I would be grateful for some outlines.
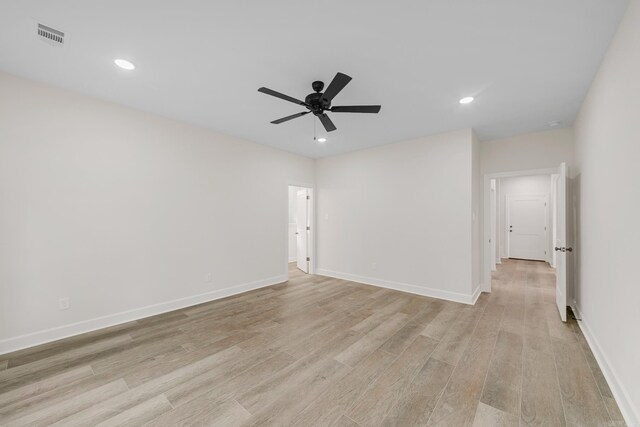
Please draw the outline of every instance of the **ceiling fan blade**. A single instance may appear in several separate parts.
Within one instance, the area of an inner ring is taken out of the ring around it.
[[[357,113],[378,113],[382,107],[379,105],[362,105],[360,106],[335,106],[330,108],[331,113],[332,112]]]
[[[278,92],[264,87],[260,87],[258,91],[281,99],[297,104],[301,105],[306,107],[308,105],[306,103],[302,101],[284,94]]]
[[[270,122],[273,124],[279,124],[290,120],[296,118],[300,117],[306,114],[310,113],[310,111],[308,111],[304,112],[298,113],[288,116],[272,121]]]
[[[324,114],[318,115],[318,116],[326,131],[329,132],[333,131],[337,129],[336,127],[331,120],[327,115],[323,113]]]
[[[326,89],[322,97],[330,102],[353,78],[342,73],[338,72],[329,85]]]

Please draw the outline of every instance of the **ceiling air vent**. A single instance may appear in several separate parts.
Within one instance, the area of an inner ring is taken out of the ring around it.
[[[39,23],[38,22],[37,32],[40,39],[54,45],[61,46],[64,44],[65,34],[60,31],[44,25]]]

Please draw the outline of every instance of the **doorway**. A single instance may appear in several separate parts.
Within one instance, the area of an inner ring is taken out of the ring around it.
[[[553,181],[551,173],[541,174],[498,177],[491,179],[489,207],[490,211],[490,231],[491,249],[491,270],[495,272],[495,264],[500,264],[504,258],[551,262],[552,258],[551,238],[553,225],[552,216],[553,207],[551,202]]]
[[[567,264],[570,260],[572,249],[569,244],[572,240],[572,236],[567,227],[568,168],[564,162],[558,168],[500,173],[491,173],[484,176],[483,194],[484,198],[483,291],[491,293],[492,271],[496,271],[496,264],[505,259],[522,259],[532,261],[545,261],[555,277],[556,302],[561,319],[566,322],[566,310],[568,295]]]
[[[313,189],[309,187],[288,185],[288,255],[287,259],[288,267],[287,269],[289,277],[296,276],[303,274],[310,274],[312,270],[313,234]]]
[[[547,203],[548,212],[547,221],[547,260],[552,262],[553,258],[550,254],[553,249],[551,238],[553,231],[548,228],[552,223],[555,207],[555,199],[550,201],[554,183],[551,177],[558,174],[559,168],[542,169],[494,173],[485,174],[483,180],[483,194],[484,200],[483,217],[484,231],[482,281],[482,291],[491,293],[491,274],[502,261],[509,258],[508,243],[509,225],[507,221],[507,195],[523,195],[528,196],[547,195],[549,199]]]

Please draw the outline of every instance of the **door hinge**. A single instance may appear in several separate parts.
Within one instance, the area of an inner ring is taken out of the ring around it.
[[[310,230],[310,226],[307,226],[306,229],[308,232]]]
[[[310,198],[309,194],[308,196],[307,194],[306,199],[309,200]]]
[[[310,257],[307,257],[306,260],[308,263],[310,261]]]

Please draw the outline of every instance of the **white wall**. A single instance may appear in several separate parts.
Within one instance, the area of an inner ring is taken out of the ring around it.
[[[492,257],[491,264],[491,271],[496,271],[496,265],[499,261],[500,257],[499,231],[498,230],[499,223],[498,222],[498,209],[499,187],[499,179],[490,179],[490,195],[488,199],[489,207],[489,221],[488,221],[490,245],[489,244],[490,251],[488,256]]]
[[[288,222],[295,224],[297,220],[296,215],[296,194],[299,187],[293,186],[288,186]]]
[[[507,242],[508,234],[506,230],[508,226],[507,222],[506,213],[507,208],[505,199],[510,196],[544,195],[550,200],[551,175],[538,175],[534,176],[528,176],[505,178],[500,179],[499,191],[497,203],[497,225],[500,258],[504,258],[508,257],[507,248]],[[548,205],[547,214],[548,233],[547,236],[547,251],[548,261],[550,261],[551,246],[551,241],[550,237],[552,233],[550,228],[551,220],[551,207]]]
[[[314,182],[314,161],[214,132],[0,73],[0,352],[252,288],[286,280],[287,232],[287,185],[293,182]],[[63,312],[58,309],[58,298],[70,297],[71,308]]]
[[[288,261],[292,262],[296,260],[297,248],[296,230],[297,224],[297,192],[300,187],[290,186],[288,188]]]
[[[472,250],[472,130],[463,130],[317,160],[318,216],[318,273],[445,298],[468,302],[472,300],[473,287]]]
[[[482,188],[482,183],[483,179],[480,172],[480,142],[475,133],[476,132],[472,132],[472,150],[471,167],[472,211],[471,215],[472,239],[472,290],[480,289],[481,285],[481,265],[483,257],[481,235],[483,211]]]
[[[480,144],[481,150],[480,154],[481,174],[551,168],[559,166],[563,162],[567,163],[571,169],[573,161],[574,133],[572,128],[559,129],[521,135],[505,139],[490,141],[485,141]]]
[[[640,213],[640,77],[640,1],[632,0],[627,12],[592,85],[576,122],[576,162],[574,182],[574,195],[579,208],[576,219],[577,239],[575,243],[576,276],[575,299],[583,319],[581,323],[629,425],[640,425],[640,308],[640,284],[638,264],[640,257],[640,228],[638,224]]]

